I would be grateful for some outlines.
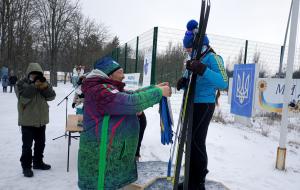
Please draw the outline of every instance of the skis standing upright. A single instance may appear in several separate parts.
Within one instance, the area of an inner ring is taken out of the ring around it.
[[[184,149],[184,145],[186,146],[185,157],[185,167],[184,186],[184,190],[188,190],[189,173],[190,167],[189,168],[190,162],[190,155],[192,136],[193,114],[193,104],[197,74],[193,74],[190,78],[188,87],[185,92],[186,96],[182,98],[184,103],[181,115],[183,119],[178,121],[183,122],[182,124],[177,153],[176,165],[175,166],[174,183],[173,190],[177,190],[178,188],[179,179],[183,153]],[[200,15],[199,26],[198,31],[195,37],[193,44],[191,59],[194,60],[200,60],[201,56],[201,52],[208,21],[210,10],[210,0],[206,1],[207,0],[202,0]]]

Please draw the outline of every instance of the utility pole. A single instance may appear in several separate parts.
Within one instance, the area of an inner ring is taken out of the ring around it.
[[[297,32],[298,22],[299,4],[299,0],[294,0],[292,6],[292,13],[290,30],[289,45],[288,54],[287,65],[287,69],[285,79],[285,86],[282,116],[280,134],[279,146],[277,149],[276,168],[280,170],[285,170],[286,150],[287,131],[287,127],[289,122],[288,117],[288,104],[290,100],[290,90],[292,87],[292,80],[293,68],[295,56],[296,44]]]

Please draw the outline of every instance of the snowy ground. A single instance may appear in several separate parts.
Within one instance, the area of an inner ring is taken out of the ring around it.
[[[279,171],[275,169],[276,150],[278,145],[279,133],[279,123],[269,126],[258,120],[253,123],[254,128],[248,128],[232,124],[232,115],[229,114],[229,106],[227,103],[227,97],[223,95],[221,102],[221,112],[228,124],[212,122],[209,128],[207,140],[207,145],[209,160],[209,168],[210,172],[207,177],[210,179],[222,182],[228,187],[233,190],[280,190],[284,189],[293,190],[300,190],[300,134],[295,130],[289,130],[287,149],[286,171]],[[61,84],[56,89],[57,97],[54,101],[50,102],[50,123],[47,127],[47,139],[45,153],[45,162],[52,165],[51,171],[40,171],[34,170],[34,178],[26,178],[23,177],[19,159],[21,151],[21,136],[20,129],[17,125],[17,100],[14,94],[0,92],[0,115],[1,119],[0,130],[0,190],[51,189],[55,190],[60,189],[77,189],[77,160],[78,140],[72,140],[70,159],[70,172],[66,173],[67,155],[67,141],[64,137],[54,141],[51,139],[64,134],[65,114],[65,102],[59,106],[56,105],[73,89],[70,84],[65,85]],[[148,123],[141,149],[142,158],[141,161],[162,161],[167,162],[170,154],[170,147],[161,145],[160,140],[160,133],[158,107],[155,106],[145,111]],[[175,94],[171,99],[175,123],[177,122],[180,104],[180,94]],[[72,95],[69,100],[68,113],[74,113],[71,107]],[[293,125],[299,125],[299,120],[295,119]],[[265,135],[262,134],[266,127],[269,132]]]

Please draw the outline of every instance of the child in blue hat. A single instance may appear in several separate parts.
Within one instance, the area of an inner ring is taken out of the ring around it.
[[[207,165],[208,161],[206,149],[206,138],[209,124],[212,118],[220,89],[226,89],[228,85],[228,79],[225,70],[223,60],[220,55],[219,57],[210,46],[208,37],[205,35],[202,47],[201,47],[201,56],[200,60],[190,60],[186,62],[186,73],[177,81],[177,89],[187,88],[190,72],[197,74],[194,98],[193,122],[192,131],[192,137],[190,161],[189,185],[188,190],[205,190],[205,179],[208,172]],[[187,24],[187,29],[183,41],[184,48],[186,48],[187,52],[192,53],[193,43],[195,36],[198,31],[198,23],[194,20],[190,20]],[[179,190],[184,188],[182,182],[178,187]]]

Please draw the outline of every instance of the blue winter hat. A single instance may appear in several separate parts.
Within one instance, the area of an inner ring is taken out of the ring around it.
[[[110,57],[104,57],[96,61],[96,63],[94,65],[94,69],[96,69],[100,70],[106,74],[108,76],[110,75],[117,70],[121,68],[121,66],[114,60]]]
[[[192,48],[195,34],[193,30],[197,28],[198,26],[198,22],[194,20],[190,20],[187,24],[187,30],[184,37],[183,42],[183,46],[186,48]],[[209,40],[207,36],[207,35],[204,36],[203,45],[209,45]]]
[[[188,31],[191,31],[198,27],[198,22],[195,20],[191,20],[187,23],[186,27]]]

